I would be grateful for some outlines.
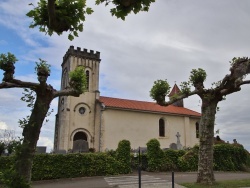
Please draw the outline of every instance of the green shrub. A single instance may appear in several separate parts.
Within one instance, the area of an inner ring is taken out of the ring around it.
[[[109,150],[105,152],[110,156],[115,158],[116,156],[116,151],[114,150]]]
[[[75,154],[66,154],[68,155],[56,154],[51,155],[49,154],[41,154],[35,156],[32,171],[32,180],[54,179],[67,178],[79,177],[88,176],[96,176],[113,175],[127,172],[127,168],[123,168],[123,167],[119,161],[105,153],[90,153],[84,154],[79,153]]]
[[[241,144],[228,144],[224,143],[226,144],[219,144],[214,146],[214,170],[231,171],[233,171],[242,170],[243,166],[247,164],[248,153]]]
[[[179,171],[197,171],[198,169],[198,150],[194,149],[190,149],[192,150],[187,151],[184,155],[179,157],[178,160],[178,167]]]
[[[249,169],[250,167],[250,153],[248,152],[247,151],[247,156],[246,165]]]
[[[156,139],[151,139],[147,144],[147,151],[148,169],[146,170],[151,171],[161,171],[161,170],[163,163],[164,155],[163,151],[160,147],[160,144],[158,140]]]
[[[100,176],[131,173],[131,167],[134,169],[138,169],[139,155],[135,156],[130,153],[130,141],[124,140],[119,143],[117,150],[104,153],[75,153],[63,155],[61,154],[37,154],[34,158],[32,172],[32,181],[42,180],[79,177],[88,176]],[[142,170],[155,171],[196,171],[198,167],[198,153],[199,147],[197,146],[187,151],[181,150],[167,150],[163,152],[160,148],[159,140],[153,139],[147,143],[147,153],[141,155],[141,166]],[[227,144],[219,144],[214,146],[214,170],[232,171],[241,170],[245,167],[250,166],[250,154],[241,145]],[[9,180],[14,178],[18,178],[11,169],[15,159],[14,156],[2,156],[0,159],[0,181],[13,188],[17,185],[11,184]]]
[[[120,162],[121,168],[122,169],[123,169],[125,173],[130,173],[131,171],[131,158],[130,153],[131,149],[130,142],[127,140],[123,140],[118,143],[118,147],[116,151],[116,159]]]
[[[140,154],[141,167],[141,171],[142,170],[146,171],[148,169],[148,165],[147,154],[143,153],[144,154]],[[135,158],[134,154],[131,154],[131,168],[135,170],[137,170],[139,165],[139,156],[138,154]]]
[[[170,149],[165,151],[164,150],[165,159],[166,157],[168,162],[169,161],[170,163],[168,167],[170,168],[168,169],[169,171],[178,170],[178,158],[184,155],[185,153],[185,151],[183,150],[174,150]]]
[[[5,147],[5,146],[4,142],[0,141],[0,156],[4,153]]]

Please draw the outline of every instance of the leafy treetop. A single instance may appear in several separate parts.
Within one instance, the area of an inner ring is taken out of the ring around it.
[[[206,71],[200,68],[192,70],[190,74],[189,80],[181,83],[181,93],[176,96],[172,98],[167,102],[165,102],[165,97],[169,92],[169,83],[165,80],[159,80],[155,81],[153,86],[150,92],[150,96],[161,105],[168,105],[173,103],[179,100],[196,94],[200,96],[201,98],[212,97],[212,96],[216,98],[220,101],[224,99],[226,95],[236,92],[241,90],[240,86],[245,84],[249,84],[250,80],[244,80],[245,76],[250,73],[250,61],[247,57],[239,58],[233,58],[230,62],[231,65],[230,70],[231,73],[225,76],[222,80],[215,83],[211,89],[204,89],[204,82],[207,76]],[[194,86],[195,90],[191,91],[191,86]]]
[[[29,4],[35,7],[27,13],[27,16],[33,19],[32,23],[30,24],[30,28],[34,28],[34,27],[38,26],[40,31],[45,33],[51,36],[54,32],[60,35],[64,32],[69,31],[68,39],[73,41],[74,37],[78,37],[78,32],[83,32],[83,23],[81,23],[85,21],[85,15],[93,12],[92,8],[86,6],[86,0],[39,0],[36,8],[33,4]],[[137,13],[141,11],[148,11],[151,3],[156,1],[154,0],[95,0],[97,5],[104,3],[106,6],[110,4],[116,6],[110,10],[112,16],[115,16],[124,20],[127,15],[132,12]]]

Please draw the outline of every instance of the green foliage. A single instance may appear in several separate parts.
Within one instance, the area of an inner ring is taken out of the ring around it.
[[[148,170],[151,171],[160,171],[161,169],[164,156],[164,154],[160,147],[160,144],[158,140],[156,139],[152,139],[148,141],[147,146],[147,152],[148,166]]]
[[[86,77],[84,70],[84,67],[80,66],[78,66],[74,71],[70,72],[69,76],[70,78],[70,83],[69,83],[72,88],[78,93],[80,94],[84,92],[86,90],[86,86],[87,82]]]
[[[35,70],[38,75],[40,74],[45,75],[50,75],[50,67],[52,66],[46,63],[48,62],[39,58],[39,61],[41,62],[36,62],[36,65]]]
[[[167,167],[165,163],[166,169],[166,170],[170,171],[177,170],[179,169],[178,164],[178,158],[184,155],[185,153],[185,151],[183,150],[174,150],[171,149],[164,151],[164,157],[167,162],[168,160]]]
[[[105,3],[106,7],[109,3],[112,3],[115,7],[110,10],[112,16],[117,16],[115,17],[120,18],[125,21],[125,17],[132,12],[135,14],[136,14],[141,11],[148,11],[151,3],[155,2],[155,0],[111,0],[113,1],[107,0],[96,0],[96,4],[98,5],[102,3]]]
[[[18,61],[14,55],[15,54],[11,54],[9,51],[7,54],[0,54],[0,69],[5,70],[3,71],[7,71],[9,66],[15,64],[16,61]]]
[[[98,153],[87,153],[83,154],[79,153],[62,155],[63,154],[37,154],[34,158],[32,172],[32,181],[41,180],[82,177],[87,176],[100,176],[120,174],[131,173],[131,167],[136,170],[138,167],[138,154],[136,157],[128,152],[130,144],[127,140],[119,142],[121,143],[116,152]],[[146,154],[141,154],[142,169],[150,171],[196,171],[198,167],[198,153],[199,147],[195,146],[189,150],[172,150],[170,149],[163,152],[160,148],[160,144],[156,139],[152,139],[147,144],[148,149]],[[250,166],[250,155],[241,145],[229,144],[219,144],[214,146],[214,170],[232,171],[241,170],[243,165]],[[15,188],[15,183],[21,181],[18,176],[12,169],[15,160],[15,156],[3,157],[0,157],[0,181],[8,185]],[[17,181],[12,181],[13,177]]]
[[[78,32],[83,32],[83,23],[81,23],[85,21],[85,15],[94,13],[91,7],[86,7],[86,0],[55,0],[55,5],[51,4],[55,7],[51,7],[50,3],[48,7],[48,0],[39,0],[36,8],[32,3],[28,5],[33,6],[33,9],[29,11],[26,15],[34,20],[30,23],[30,28],[39,27],[39,32],[44,32],[51,36],[54,32],[60,35],[65,31],[69,31],[68,39],[72,40],[76,37],[78,37]],[[155,0],[95,0],[96,4],[98,5],[105,2],[105,5],[111,4],[115,7],[110,10],[112,15],[125,21],[125,17],[132,12],[136,14],[141,11],[148,11],[151,3],[155,2]]]
[[[21,177],[20,176],[16,171],[11,168],[12,169],[8,169],[2,172],[0,172],[0,183],[1,183],[5,186],[9,188],[30,188],[30,184]]]
[[[250,153],[248,151],[247,154],[246,166],[249,172],[250,166]]]
[[[70,31],[69,35],[68,36],[69,40],[73,40],[75,38],[73,37],[78,37],[78,32],[82,32],[83,30],[83,25],[81,22],[85,21],[85,14],[90,14],[94,11],[90,8],[86,6],[86,0],[56,0],[55,3],[55,18],[49,17],[48,5],[47,0],[40,0],[37,6],[26,14],[29,17],[33,19],[32,23],[30,24],[30,28],[33,28],[37,26],[39,27],[40,32],[44,32],[49,35],[52,35],[54,32],[60,35],[65,31]],[[57,22],[54,24],[52,24],[51,21],[53,19]],[[30,5],[34,6],[33,4]]]
[[[188,151],[182,156],[178,158],[178,167],[180,171],[197,171],[198,169],[198,150],[194,148]]]
[[[161,103],[165,101],[165,96],[169,93],[170,89],[170,86],[168,82],[166,81],[168,80],[156,80],[158,81],[154,81],[154,84],[150,91],[150,97],[155,100],[158,102],[156,103]]]
[[[30,111],[32,111],[34,107],[35,97],[35,92],[27,88],[24,88],[23,95],[21,98],[21,101],[23,101],[27,103],[27,107],[31,108]],[[27,117],[18,120],[18,122],[21,128],[23,128],[27,125],[28,125],[30,118],[30,116],[25,116]]]
[[[215,170],[232,171],[242,170],[242,167],[247,164],[248,157],[249,153],[244,149],[242,145],[238,144],[228,144],[224,143],[226,144],[218,144],[214,146],[214,168]]]
[[[112,157],[116,157],[116,151],[114,150],[109,150],[105,152],[107,153],[106,154]]]
[[[130,143],[128,140],[123,140],[119,142],[118,147],[116,151],[116,158],[120,163],[122,165],[122,169],[126,169],[125,172],[126,173],[130,173],[131,171],[131,159],[130,152],[131,148]]]
[[[19,141],[13,140],[8,143],[6,148],[8,152],[8,154],[11,154],[15,152],[18,147],[19,149],[21,142]]]
[[[140,164],[141,170],[147,171],[146,170],[148,169],[148,165],[147,154],[143,153],[144,154],[140,154],[140,158],[141,166]],[[138,169],[139,163],[139,154],[135,156],[134,154],[131,154],[131,168],[135,170]]]
[[[5,143],[2,141],[0,141],[0,156],[4,153],[5,149]]]
[[[121,164],[122,163],[109,155],[105,153],[86,153],[84,154],[79,153],[75,154],[68,154],[64,155],[60,154],[39,154],[35,155],[33,163],[32,172],[32,181],[43,180],[55,179],[66,178],[71,178],[89,176],[103,176],[110,175],[123,174],[128,173],[127,170],[128,168]],[[14,156],[8,157],[0,157],[0,172],[8,172],[9,167],[14,163]],[[7,180],[6,174],[3,179]]]
[[[95,176],[112,175],[122,173],[126,173],[127,168],[123,169],[119,161],[105,153],[89,153],[85,154],[70,154],[64,155],[58,154],[50,155],[46,154],[40,155],[36,155],[34,159],[32,179],[35,180],[49,179],[68,178],[88,176]]]
[[[203,83],[206,79],[207,74],[206,74],[205,70],[204,70],[200,68],[196,69],[192,69],[189,79],[190,82],[194,85],[198,84],[199,83]]]
[[[180,85],[181,89],[181,93],[186,94],[188,95],[191,91],[190,82],[182,82]]]
[[[247,57],[242,57],[244,58],[239,57],[235,57],[230,61],[229,62],[232,67],[235,63],[236,63],[242,60],[243,59],[247,59]]]
[[[31,90],[27,88],[24,88],[24,90],[22,94],[24,95],[21,97],[21,101],[23,101],[27,103],[27,107],[31,108],[32,111],[33,109],[35,100],[34,91]]]
[[[11,140],[11,141],[4,143],[6,142],[0,141],[0,156],[4,153],[5,149],[7,150],[8,154],[9,155],[15,152],[18,147],[19,146],[21,142],[16,140]]]
[[[0,184],[7,186],[5,187],[16,188],[28,188],[31,186],[15,172],[13,165],[15,162],[15,157],[13,156],[9,157],[0,157]]]

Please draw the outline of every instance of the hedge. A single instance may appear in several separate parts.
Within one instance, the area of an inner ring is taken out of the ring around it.
[[[130,173],[131,171],[131,158],[130,154],[131,148],[130,142],[127,140],[123,140],[118,143],[118,147],[116,151],[116,158],[118,162],[119,160],[121,167],[120,167],[122,170],[121,174],[122,173]]]
[[[33,162],[32,173],[32,181],[41,180],[55,179],[66,178],[70,178],[88,176],[103,176],[108,175],[123,174],[127,173],[127,169],[131,167],[127,167],[118,160],[105,153],[90,153],[82,154],[67,154],[66,155],[60,154],[40,154],[36,155]],[[13,164],[14,156],[8,157],[0,157],[0,167],[1,165],[0,171],[3,172],[8,169]]]
[[[139,155],[135,156],[129,152],[130,148],[130,143],[127,141],[122,141],[117,151],[115,151],[104,153],[95,153],[59,154],[37,154],[34,159],[32,171],[32,181],[41,180],[82,177],[85,176],[102,176],[131,173],[131,168],[136,169],[138,168]],[[148,144],[148,150],[146,154],[141,154],[141,164],[142,170],[153,171],[196,171],[198,168],[198,153],[199,147],[197,146],[189,150],[168,150],[164,151],[159,148],[159,143],[152,139]],[[214,146],[214,170],[231,171],[244,170],[243,166],[250,166],[250,155],[241,145],[227,144],[219,144]],[[14,162],[14,157],[12,156],[7,157],[3,155],[0,159],[0,173],[9,170]]]

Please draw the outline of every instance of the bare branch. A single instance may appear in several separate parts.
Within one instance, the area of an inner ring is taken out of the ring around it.
[[[180,94],[173,98],[168,101],[169,102],[163,101],[157,101],[157,105],[158,104],[162,106],[167,106],[173,104],[173,103],[185,98],[189,98],[187,97],[197,94],[198,94],[202,91],[195,90],[187,94]]]
[[[249,84],[249,81],[243,81],[243,77],[248,74],[250,73],[250,60],[247,58],[240,58],[236,59],[233,59],[233,62],[234,61],[232,66],[230,69],[231,73],[225,76],[222,81],[219,87],[217,88],[219,89],[221,94],[223,95],[227,95],[241,90],[240,86],[244,84]]]
[[[4,82],[0,83],[0,89],[5,88],[29,88],[33,90],[35,90],[33,89],[39,86],[39,83],[25,82],[24,82],[20,80],[13,79],[13,80],[10,81],[12,82]]]
[[[240,86],[246,84],[250,84],[250,80],[244,80],[246,81],[242,81],[239,85]]]
[[[72,96],[79,97],[81,93],[79,93],[72,89],[63,89],[65,90],[55,91],[54,90],[53,97],[54,98],[61,96]]]

